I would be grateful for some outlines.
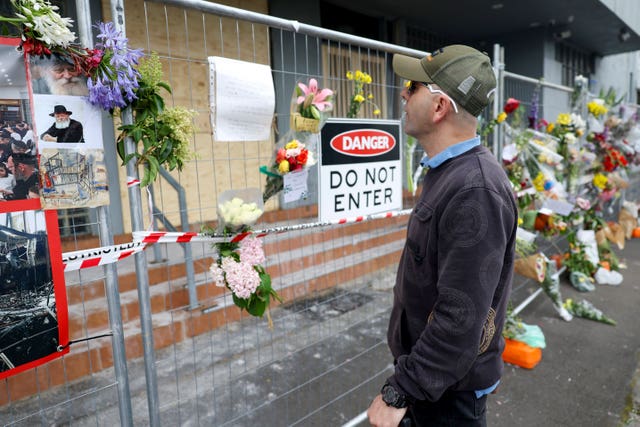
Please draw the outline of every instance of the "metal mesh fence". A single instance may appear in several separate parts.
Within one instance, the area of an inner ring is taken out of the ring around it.
[[[273,327],[236,309],[229,293],[213,285],[208,269],[215,255],[210,243],[190,243],[190,254],[182,244],[156,244],[144,252],[148,265],[149,287],[156,360],[150,368],[142,357],[145,338],[142,333],[134,262],[131,258],[116,264],[126,351],[133,425],[151,424],[145,379],[150,369],[157,378],[159,417],[163,425],[340,425],[364,410],[391,369],[385,334],[395,270],[405,235],[406,216],[351,224],[265,235],[266,267],[285,302],[271,311]],[[285,136],[289,127],[291,98],[296,82],[316,78],[325,86],[336,89],[336,116],[345,116],[353,86],[345,72],[361,70],[372,75],[371,91],[375,104],[364,105],[360,116],[371,117],[378,106],[382,118],[400,117],[400,82],[395,79],[390,67],[392,52],[408,52],[403,48],[331,32],[298,31],[293,23],[269,21],[267,15],[253,15],[195,2],[186,7],[175,1],[166,3],[132,2],[126,4],[127,35],[131,45],[158,54],[173,93],[167,95],[168,104],[194,109],[197,131],[191,149],[198,155],[180,172],[154,182],[152,194],[142,193],[145,228],[200,231],[204,225],[216,226],[217,196],[227,189],[264,188],[265,176],[258,169],[272,161],[275,143]],[[68,356],[1,382],[0,416],[3,425],[112,425],[121,423],[114,363],[109,337],[74,343]],[[211,55],[270,65],[276,92],[276,114],[270,139],[256,142],[214,141],[210,118],[208,59]],[[107,272],[97,268],[66,274],[72,340],[91,338],[109,331],[105,284]],[[318,185],[312,177],[308,199],[287,205],[277,198],[271,199],[257,228],[314,222],[317,215]],[[567,91],[527,79],[505,79],[503,94],[527,102],[538,87],[540,105],[563,112],[569,108]],[[99,243],[85,238],[86,229],[98,229],[101,222],[75,221],[73,215],[66,215],[63,226],[67,229],[66,251]],[[514,294],[516,304],[536,289],[530,281],[517,284]],[[406,190],[403,207],[412,208],[414,196]],[[122,199],[128,203],[125,177],[121,177]],[[556,112],[541,109],[539,117],[555,117]],[[176,188],[184,190],[186,202],[182,205]],[[191,259],[194,263],[191,278],[186,265]],[[133,228],[125,218],[124,230]],[[128,235],[116,238],[126,242]]]

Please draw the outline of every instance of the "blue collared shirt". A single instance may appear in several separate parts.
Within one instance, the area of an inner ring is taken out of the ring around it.
[[[452,145],[436,155],[432,158],[429,158],[426,154],[420,162],[423,167],[435,168],[439,166],[447,160],[454,158],[470,150],[475,147],[481,145],[480,137],[476,135],[474,138]],[[480,398],[485,395],[489,394],[496,389],[500,382],[499,379],[495,384],[485,389],[475,391],[476,398]]]
[[[436,155],[432,158],[429,158],[426,154],[420,162],[423,167],[436,168],[447,160],[458,156],[470,150],[475,147],[480,145],[481,141],[479,136],[476,135],[474,138],[452,145]]]

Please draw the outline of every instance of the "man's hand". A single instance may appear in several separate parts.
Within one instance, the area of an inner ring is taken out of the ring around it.
[[[57,137],[54,137],[48,134],[44,134],[42,138],[44,141],[51,142],[57,142]]]
[[[379,393],[373,401],[367,411],[368,418],[371,426],[378,427],[397,427],[407,411],[407,408],[396,408],[388,406],[382,399],[382,397]]]

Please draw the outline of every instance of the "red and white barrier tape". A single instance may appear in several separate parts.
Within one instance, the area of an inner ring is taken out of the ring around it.
[[[63,253],[62,260],[65,272],[104,265],[119,261],[143,250],[146,248],[146,243],[136,242],[97,248]]]
[[[113,263],[139,252],[145,249],[147,245],[158,243],[183,243],[206,242],[213,243],[229,241],[238,242],[250,235],[261,237],[271,234],[333,225],[337,225],[361,222],[377,219],[388,218],[410,214],[412,209],[393,211],[384,213],[353,217],[327,221],[283,226],[245,232],[232,236],[191,232],[175,232],[143,231],[133,232],[133,242],[119,245],[63,253],[64,272],[71,271]]]
[[[258,230],[253,230],[235,235],[231,239],[227,236],[219,234],[212,234],[189,232],[171,232],[143,231],[133,232],[133,241],[146,243],[150,244],[155,243],[174,243],[197,242],[209,242],[213,243],[229,241],[237,242],[252,234],[262,238],[266,235],[333,225],[337,225],[361,222],[377,219],[388,218],[410,214],[413,209],[405,209],[407,210],[393,211],[377,214],[366,215],[312,223],[308,223],[269,228]]]

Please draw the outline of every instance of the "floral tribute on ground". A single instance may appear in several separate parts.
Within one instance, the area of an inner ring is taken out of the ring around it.
[[[638,228],[638,204],[623,199],[623,191],[628,185],[628,170],[638,171],[640,163],[640,127],[637,106],[623,104],[612,90],[600,92],[595,98],[587,94],[587,80],[578,76],[571,111],[558,114],[553,122],[538,117],[537,90],[532,101],[527,126],[517,120],[519,113],[515,110],[510,120],[503,115],[494,120],[494,126],[503,126],[506,135],[502,161],[517,196],[519,208],[519,257],[516,272],[529,277],[535,277],[536,262],[550,260],[544,279],[539,282],[562,318],[569,321],[573,316],[591,319],[612,325],[616,323],[586,300],[563,299],[557,281],[557,274],[547,274],[557,268],[567,272],[570,285],[579,292],[597,292],[603,285],[618,286],[623,282],[624,261],[618,258],[616,250],[624,248],[625,239],[632,237],[633,230]],[[568,243],[568,250],[548,257],[538,251],[536,241],[552,239],[564,235]]]
[[[220,194],[218,206],[218,232],[228,237],[229,241],[214,243],[216,257],[209,269],[214,282],[217,286],[226,288],[231,291],[234,304],[251,315],[257,317],[263,317],[266,313],[269,327],[273,327],[269,309],[272,300],[283,301],[272,287],[270,275],[266,271],[263,265],[266,260],[261,239],[251,234],[251,228],[263,213],[263,206],[259,189],[246,189],[239,191],[230,190]],[[213,229],[203,230],[213,234]]]

